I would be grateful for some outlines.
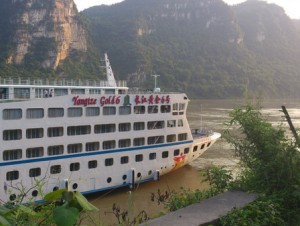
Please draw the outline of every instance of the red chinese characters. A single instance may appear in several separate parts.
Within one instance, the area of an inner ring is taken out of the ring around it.
[[[146,103],[151,104],[166,104],[164,103],[169,104],[170,102],[170,96],[168,95],[164,96],[156,95],[150,95],[149,97],[145,97],[143,94],[142,96],[136,95],[135,98],[135,104],[137,105]]]

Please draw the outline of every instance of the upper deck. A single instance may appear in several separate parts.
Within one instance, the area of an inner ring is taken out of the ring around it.
[[[82,80],[64,79],[58,80],[40,79],[8,78],[4,78],[0,77],[0,100],[22,100],[48,97],[61,96],[72,94],[122,94],[127,93],[128,89],[126,81],[116,81],[114,87],[109,81],[95,80]]]

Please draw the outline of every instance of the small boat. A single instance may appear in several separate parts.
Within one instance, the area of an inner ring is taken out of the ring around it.
[[[0,165],[0,202],[37,201],[42,200],[45,194],[58,189],[67,189],[71,191],[78,191],[85,194],[126,186],[132,188],[139,183],[155,180],[159,180],[160,176],[166,174],[191,162],[197,158],[203,153],[220,137],[219,133],[208,131],[191,131],[186,115],[187,107],[189,100],[185,93],[162,92],[157,87],[152,91],[130,90],[124,81],[116,81],[108,58],[105,53],[107,81],[43,80],[0,78],[0,91],[1,137],[0,146],[1,150]]]

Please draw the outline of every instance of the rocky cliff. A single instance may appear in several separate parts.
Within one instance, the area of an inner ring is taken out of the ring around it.
[[[40,66],[44,68],[51,68],[56,69],[60,63],[70,55],[76,52],[87,52],[87,36],[85,30],[78,17],[78,13],[76,6],[72,0],[12,0],[8,2],[5,0],[6,4],[9,4],[8,8],[13,12],[10,16],[10,25],[16,28],[10,33],[11,37],[11,47],[7,53],[6,59],[6,63],[11,64],[34,64],[39,63],[35,66]]]

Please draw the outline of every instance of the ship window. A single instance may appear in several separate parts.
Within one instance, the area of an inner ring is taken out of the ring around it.
[[[196,146],[193,147],[193,152],[196,152],[198,148],[197,144]]]
[[[22,131],[19,129],[15,130],[4,130],[3,133],[3,140],[20,140],[22,137]]]
[[[92,94],[101,94],[101,89],[89,89],[89,93]]]
[[[145,128],[145,123],[143,122],[135,122],[133,126],[135,131],[142,130],[146,129]]]
[[[184,150],[184,154],[188,154],[190,149],[189,148],[185,148]]]
[[[88,142],[90,143],[86,143],[86,151],[98,151],[100,147],[100,143],[98,142]]]
[[[21,119],[22,117],[22,109],[4,109],[3,112],[3,120],[12,120]]]
[[[83,113],[82,112],[82,108],[76,107],[70,107],[72,108],[68,108],[68,117],[81,117]]]
[[[205,145],[206,144],[202,144],[201,147],[201,149],[204,149]]]
[[[139,137],[141,138],[134,138],[133,143],[134,146],[143,146],[145,143],[145,138],[143,137]]]
[[[29,139],[42,138],[44,134],[43,133],[43,128],[34,128],[32,129],[27,129],[26,132],[26,138]]]
[[[171,109],[171,106],[169,105],[161,105],[161,113],[170,113]]]
[[[47,131],[48,137],[56,137],[63,136],[63,127],[49,127]]]
[[[145,114],[145,106],[134,106],[134,113],[137,114]]]
[[[63,96],[68,94],[68,89],[56,88],[54,90],[54,95],[57,96]]]
[[[100,114],[100,108],[98,107],[87,107],[86,110],[86,116],[90,117],[93,116],[99,116]]]
[[[172,107],[173,112],[174,111],[178,111],[178,103],[174,103]]]
[[[211,143],[209,142],[207,145],[207,147],[209,147]]]
[[[48,154],[49,156],[58,155],[62,155],[63,153],[64,148],[63,145],[58,145],[54,146],[49,146],[48,149]]]
[[[119,126],[119,131],[121,132],[130,131],[131,129],[131,124],[129,123],[120,123]]]
[[[131,106],[120,106],[119,109],[119,115],[127,115],[131,114]]]
[[[63,117],[64,115],[64,109],[62,108],[49,108],[48,111],[48,117],[50,118]]]
[[[90,169],[97,168],[97,160],[92,160],[88,162],[88,168]]]
[[[81,143],[78,143],[74,144],[69,144],[67,147],[67,151],[69,154],[73,153],[77,153],[82,152],[82,145]]]
[[[116,113],[116,107],[103,107],[103,115],[115,115]]]
[[[16,171],[11,171],[7,172],[6,176],[6,180],[9,181],[15,180],[19,179],[19,171],[18,171],[14,170]]]
[[[32,196],[35,197],[38,195],[38,191],[37,190],[33,190],[32,192]]]
[[[85,89],[71,89],[71,94],[85,94]]]
[[[26,151],[26,156],[27,158],[31,158],[42,157],[44,155],[44,151],[43,147],[38,147],[34,148],[28,148]]]
[[[84,135],[92,133],[91,132],[91,126],[89,125],[85,125],[83,126],[70,126],[67,128],[67,132],[68,136],[80,135]]]
[[[167,151],[163,151],[162,154],[162,158],[168,158],[169,154],[169,152]]]
[[[183,111],[185,108],[185,104],[183,103],[179,103],[179,111]]]
[[[120,163],[123,164],[127,164],[129,161],[129,157],[127,156],[122,156],[120,159]]]
[[[79,171],[80,167],[80,163],[78,162],[74,163],[71,163],[70,166],[70,171]]]
[[[116,128],[116,125],[114,124],[103,124],[101,125],[95,125],[94,130],[94,131],[96,134],[99,133],[110,133],[115,132]]]
[[[178,121],[178,127],[183,127],[183,121],[184,120],[180,119]]]
[[[177,150],[174,150],[174,156],[178,156],[180,154],[180,150],[179,149],[175,149]]]
[[[44,117],[44,109],[40,108],[37,108],[33,109],[27,109],[26,114],[27,119],[39,119]]]
[[[104,92],[105,90],[105,94],[115,94],[115,89],[105,89]]]
[[[156,153],[150,153],[149,156],[149,160],[153,160],[156,159]]]
[[[148,137],[148,144],[150,145],[151,144],[155,144],[164,143],[164,136],[151,136],[153,137]]]
[[[187,133],[181,133],[183,134],[178,134],[178,141],[182,141],[187,140]]]
[[[50,174],[59,174],[61,171],[61,165],[54,165],[50,167]]]
[[[167,127],[175,127],[176,125],[176,120],[168,120],[167,123]]]
[[[149,121],[147,124],[148,131],[149,130],[156,129],[160,129],[164,128],[164,121]]]
[[[176,134],[169,134],[171,135],[167,135],[167,140],[168,144],[170,142],[176,142]]]
[[[158,106],[156,105],[152,105],[148,106],[148,114],[158,113]]]
[[[7,150],[3,151],[3,160],[6,161],[20,159],[22,158],[22,150],[20,149],[14,149],[12,150]]]
[[[129,139],[122,139],[120,140],[119,141],[119,148],[130,147],[131,145],[131,140]]]
[[[116,147],[116,143],[115,140],[111,140],[107,141],[104,141],[103,143],[103,147],[104,151],[106,149],[114,149]]]
[[[114,162],[114,159],[112,158],[108,158],[106,159],[105,160],[105,166],[112,166]]]
[[[0,99],[8,99],[9,98],[8,93],[8,89],[10,88],[0,88]]]
[[[135,156],[135,160],[136,162],[140,162],[143,161],[143,155],[141,154],[139,154]]]
[[[28,88],[14,88],[14,97],[17,99],[29,99],[30,97],[30,89]]]
[[[31,168],[29,171],[29,177],[37,177],[41,175],[41,168]]]

